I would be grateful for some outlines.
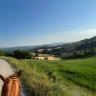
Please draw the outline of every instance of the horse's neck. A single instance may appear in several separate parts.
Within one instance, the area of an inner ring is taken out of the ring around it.
[[[20,96],[20,85],[18,81],[19,80],[12,79],[14,80],[9,80],[5,82],[2,88],[2,95],[0,96]]]

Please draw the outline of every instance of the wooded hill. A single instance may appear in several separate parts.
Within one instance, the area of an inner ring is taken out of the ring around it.
[[[52,47],[42,46],[44,47],[37,48],[33,50],[30,50],[38,53],[40,53],[55,54],[53,55],[58,56],[62,58],[69,58],[80,57],[88,55],[94,55],[96,52],[96,36],[94,37],[89,39],[85,39],[78,42],[74,42],[69,44],[56,46]]]

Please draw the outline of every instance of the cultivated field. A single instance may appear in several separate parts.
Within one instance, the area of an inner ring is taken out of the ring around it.
[[[35,96],[70,96],[96,96],[96,62],[96,58],[94,57],[92,58],[81,59],[73,60],[59,60],[54,61],[44,60],[19,60],[12,58],[4,58],[11,63],[14,69],[20,69],[20,67],[23,71],[23,74],[22,79],[26,86],[27,85],[29,89],[32,92],[30,96],[33,94]]]
[[[48,60],[62,60],[60,58],[52,56],[48,56],[47,59]],[[39,57],[35,57],[35,59],[42,60],[43,60],[47,57],[43,57],[41,56]]]
[[[47,54],[38,54],[38,56],[34,58],[40,60],[45,60],[46,57],[47,59],[48,60],[60,60],[62,59],[54,56],[55,55]],[[34,56],[35,56],[35,53],[30,53]]]

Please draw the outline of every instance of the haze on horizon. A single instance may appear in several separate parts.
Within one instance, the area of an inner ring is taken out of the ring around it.
[[[10,47],[19,46],[36,45],[47,44],[55,42],[73,42],[88,38],[90,38],[94,36],[96,36],[96,0],[0,0],[0,47]]]

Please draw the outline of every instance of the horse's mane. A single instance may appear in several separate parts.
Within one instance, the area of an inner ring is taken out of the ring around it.
[[[9,79],[8,77],[4,83],[3,87],[2,88],[2,93],[3,95],[2,96],[20,96],[18,94],[18,90],[20,94],[20,89],[19,78],[15,75],[13,75],[9,77]],[[14,94],[15,95],[13,95],[13,94]]]

